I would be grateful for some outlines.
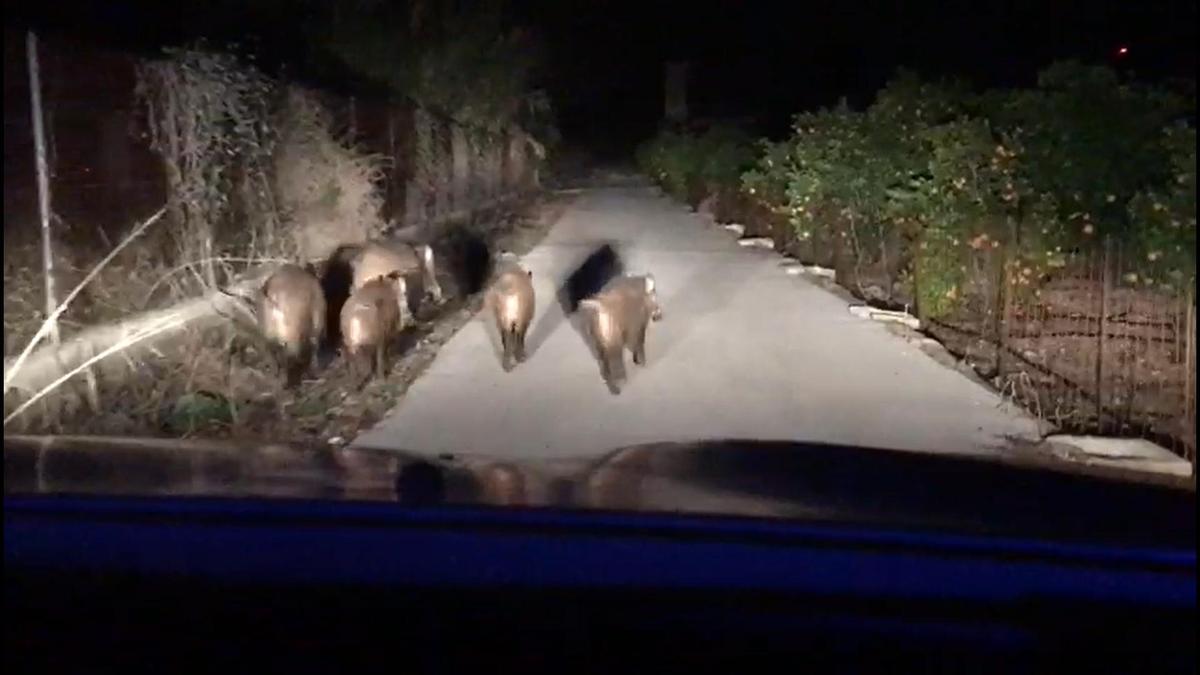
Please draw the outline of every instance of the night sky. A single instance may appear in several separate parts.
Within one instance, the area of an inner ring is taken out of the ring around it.
[[[1058,58],[1112,63],[1148,76],[1195,76],[1196,2],[1113,2],[978,0],[970,2],[850,1],[813,3],[593,0],[587,2],[509,0],[509,15],[514,25],[530,26],[546,42],[548,59],[538,81],[551,92],[566,138],[619,149],[651,134],[661,118],[663,63],[677,58],[693,64],[688,100],[694,117],[754,117],[761,133],[779,134],[795,112],[833,104],[843,95],[854,105],[863,105],[900,65],[924,74],[961,76],[980,86],[1031,84],[1038,70]],[[282,53],[298,48],[289,10],[278,12],[279,3],[179,0],[172,2],[128,0],[78,5],[58,0],[35,5],[35,11],[55,14],[58,24],[72,24],[82,32],[111,41],[138,35],[178,36],[197,31],[235,35],[253,30]],[[1125,44],[1130,50],[1125,59],[1115,59],[1116,49]],[[153,15],[134,6],[154,6]],[[6,22],[13,15],[6,2]],[[260,5],[250,16],[246,7]]]
[[[662,112],[662,63],[668,59],[686,59],[692,63],[689,97],[693,116],[755,116],[764,132],[778,134],[796,111],[834,104],[844,95],[854,105],[865,105],[898,67],[910,67],[923,74],[964,77],[980,87],[1033,84],[1037,71],[1056,59],[1071,58],[1116,65],[1150,76],[1194,76],[1196,2],[1040,2],[980,0],[968,3],[896,2],[830,2],[820,3],[714,2],[670,3],[597,0],[586,10],[564,7],[542,16],[559,59],[551,80],[566,134],[604,137],[644,135],[652,130]],[[1120,44],[1130,48],[1125,59],[1114,58]]]

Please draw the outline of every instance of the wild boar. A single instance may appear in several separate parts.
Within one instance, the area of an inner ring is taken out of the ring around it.
[[[428,296],[434,303],[442,303],[443,293],[437,280],[433,249],[427,245],[392,241],[374,241],[364,245],[353,261],[352,290],[356,290],[372,279],[397,271],[405,277],[408,291],[416,296],[402,298],[415,312],[424,296]]]
[[[283,352],[279,360],[280,372],[286,372],[287,386],[296,386],[315,356],[326,331],[326,300],[320,283],[312,270],[286,263],[273,273],[264,283],[259,294],[257,313],[260,328],[264,337]]]
[[[588,334],[600,361],[601,373],[612,394],[618,394],[626,378],[624,349],[632,350],[634,364],[646,365],[645,342],[647,328],[650,321],[660,321],[663,315],[658,299],[655,279],[651,274],[640,276],[621,276],[609,282],[602,291],[580,302],[579,307],[586,317]]]
[[[522,267],[514,254],[502,251],[497,257],[495,277],[486,295],[485,302],[491,309],[503,347],[502,368],[509,372],[516,364],[526,361],[525,338],[535,312],[535,295],[532,280],[532,272]]]
[[[340,315],[340,323],[345,355],[353,377],[357,378],[361,388],[373,375],[386,376],[389,349],[395,338],[410,320],[407,305],[402,301],[407,291],[405,278],[401,273],[394,271],[386,275],[374,277],[352,293],[343,306]]]

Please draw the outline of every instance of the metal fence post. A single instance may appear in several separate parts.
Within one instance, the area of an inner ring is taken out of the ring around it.
[[[1196,439],[1196,309],[1194,297],[1190,291],[1187,301],[1185,356],[1185,377],[1184,404],[1185,426],[1184,433],[1187,439],[1189,459],[1192,466],[1192,477],[1195,478],[1196,455],[1197,454]]]
[[[1009,245],[1001,248],[999,254],[1000,259],[999,270],[998,296],[995,308],[996,316],[994,325],[996,344],[996,375],[1002,388],[1004,385],[1006,353],[1008,346],[1007,333],[1011,310],[1011,305],[1013,290],[1010,286],[1010,273],[1012,256],[1008,253],[1009,247],[1016,247],[1014,228],[1010,227],[1010,238]],[[985,335],[981,325],[980,336]]]
[[[1096,424],[1099,431],[1103,434],[1103,384],[1102,380],[1104,372],[1103,366],[1106,341],[1107,325],[1111,278],[1110,274],[1110,240],[1105,238],[1103,245],[1100,274],[1100,311],[1098,327],[1097,350],[1095,369]]]
[[[50,194],[46,153],[45,132],[43,119],[37,39],[34,31],[28,31],[26,44],[32,120],[35,150],[35,164],[42,244],[46,317],[50,317],[57,306],[50,224]],[[56,319],[51,325],[50,336],[54,344],[58,344],[60,337]]]

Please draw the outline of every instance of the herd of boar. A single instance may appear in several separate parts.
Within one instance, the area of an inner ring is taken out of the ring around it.
[[[386,375],[390,347],[402,331],[413,323],[416,308],[424,301],[441,302],[444,295],[437,279],[433,250],[427,245],[393,241],[367,242],[349,256],[350,291],[337,316],[344,358],[361,387],[373,376]],[[294,386],[312,362],[327,335],[331,308],[315,267],[284,264],[266,279],[257,298],[257,317],[262,334],[277,350],[281,372],[285,373],[289,386]],[[619,276],[577,304],[588,336],[600,361],[601,373],[611,392],[616,394],[625,380],[624,351],[632,351],[634,364],[645,365],[645,336],[649,322],[662,319],[653,275]],[[484,300],[494,320],[502,344],[502,366],[506,372],[527,359],[526,336],[534,315],[535,295],[531,271],[524,268],[513,253],[501,252],[497,257]]]

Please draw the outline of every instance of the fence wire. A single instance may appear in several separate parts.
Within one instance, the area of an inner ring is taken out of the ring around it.
[[[1065,266],[1044,278],[1030,281],[1017,264],[1005,264],[995,252],[978,253],[971,291],[957,311],[929,322],[929,330],[953,351],[969,359],[978,371],[992,378],[994,385],[1032,412],[1067,432],[1150,438],[1191,461],[1195,461],[1195,303],[1192,288],[1156,283],[1167,278],[1167,270],[1153,270],[1117,242],[1108,242],[1075,254]]]
[[[162,161],[150,151],[134,94],[136,57],[53,38],[42,41],[43,93],[56,216],[92,235],[99,227],[110,240],[132,221],[151,213],[168,199]],[[525,133],[516,127],[497,132],[472,128],[408,102],[392,103],[322,94],[320,100],[334,116],[336,132],[358,148],[386,157],[388,169],[379,188],[385,197],[382,218],[398,225],[433,224],[468,214],[536,188],[536,174]],[[20,229],[12,224],[36,222],[36,189],[32,161],[32,127],[28,113],[29,88],[21,50],[5,50],[5,219],[10,233]],[[6,37],[20,42],[21,36],[6,29]]]

